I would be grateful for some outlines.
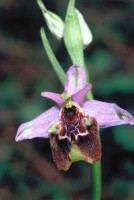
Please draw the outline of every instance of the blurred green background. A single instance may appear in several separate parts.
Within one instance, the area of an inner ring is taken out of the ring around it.
[[[37,138],[17,143],[14,140],[18,126],[22,123],[32,119],[45,110],[51,107],[54,103],[40,96],[40,93],[45,90],[62,93],[63,88],[52,68],[42,46],[40,35],[40,27],[44,26],[53,50],[65,71],[72,63],[65,49],[63,41],[58,41],[52,36],[47,28],[40,11],[35,0],[0,0],[0,200],[70,200],[86,200],[90,199],[91,190],[90,179],[90,165],[84,162],[78,162],[73,164],[68,172],[58,171],[53,161],[48,139],[43,139]],[[93,33],[93,42],[85,51],[85,57],[88,67],[93,88],[94,97],[99,100],[116,103],[134,115],[134,45],[133,41],[134,31],[133,15],[134,11],[134,1],[128,0],[76,0],[76,6],[83,14]],[[102,200],[134,200],[134,127],[126,125],[122,126],[114,127],[101,130],[102,152],[103,150],[102,163]],[[68,1],[66,0],[43,0],[48,9],[58,14],[64,19]]]

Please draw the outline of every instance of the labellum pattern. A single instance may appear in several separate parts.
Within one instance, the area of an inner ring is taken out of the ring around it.
[[[75,162],[79,160],[84,160],[88,162],[89,163],[93,163],[101,159],[101,146],[100,141],[98,124],[95,118],[88,116],[84,116],[84,114],[82,110],[77,104],[72,102],[72,103],[71,107],[67,108],[66,107],[66,106],[61,109],[61,118],[60,122],[53,125],[49,128],[49,133],[50,143],[54,160],[59,170],[68,170],[72,162]],[[75,149],[77,150],[77,154],[75,155],[71,152]]]

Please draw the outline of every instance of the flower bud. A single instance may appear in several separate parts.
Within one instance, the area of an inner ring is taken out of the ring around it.
[[[63,37],[64,23],[60,17],[54,13],[47,10],[42,1],[41,0],[37,0],[37,2],[41,10],[45,20],[50,31],[57,39],[61,39]]]
[[[81,31],[83,43],[83,46],[84,48],[89,45],[92,41],[92,34],[83,16],[76,8],[76,12],[79,22]]]

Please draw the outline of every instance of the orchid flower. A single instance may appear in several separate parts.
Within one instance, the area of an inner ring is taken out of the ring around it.
[[[130,113],[113,103],[102,102],[95,100],[86,100],[86,95],[91,88],[91,84],[86,84],[86,76],[84,68],[78,65],[74,65],[69,68],[66,74],[66,80],[64,86],[64,93],[60,94],[49,92],[43,92],[40,94],[44,97],[51,99],[56,102],[56,106],[49,109],[31,121],[25,123],[20,126],[17,133],[16,137],[16,141],[27,139],[31,139],[36,137],[49,138],[53,156],[55,162],[59,170],[68,170],[72,163],[79,160],[83,160],[89,163],[93,163],[101,159],[101,146],[99,134],[99,128],[103,128],[125,124],[134,124],[134,118]]]

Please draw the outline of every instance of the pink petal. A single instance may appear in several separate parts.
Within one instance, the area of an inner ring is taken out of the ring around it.
[[[71,94],[73,94],[77,92],[83,88],[86,84],[86,76],[85,69],[79,65],[74,65],[70,67],[66,74],[66,81],[64,87],[64,91],[67,91]]]
[[[47,131],[51,123],[58,120],[59,118],[59,109],[56,107],[52,107],[52,108],[46,111],[31,121],[25,123],[21,125],[20,126],[17,132],[17,134],[15,140],[18,141],[26,139],[31,139],[37,137],[49,138],[48,137],[48,133]]]
[[[42,96],[50,99],[54,101],[60,106],[62,106],[63,105],[65,101],[61,98],[61,94],[50,92],[42,92],[41,94]]]
[[[87,84],[87,85],[76,93],[71,96],[73,97],[71,97],[73,101],[77,102],[79,105],[83,105],[84,100],[86,95],[89,90],[91,90],[92,86],[91,84]]]
[[[130,113],[116,105],[117,104],[112,103],[100,102],[101,101],[91,100],[86,100],[83,105],[83,109],[85,113],[85,115],[87,115],[95,117],[99,124],[100,128],[104,128],[118,125],[125,124],[129,124],[133,125],[134,123],[134,119],[132,115]]]

